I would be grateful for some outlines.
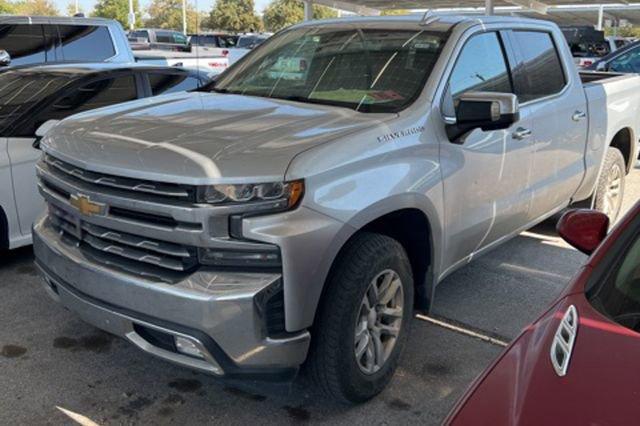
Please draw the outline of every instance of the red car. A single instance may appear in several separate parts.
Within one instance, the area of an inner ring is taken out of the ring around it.
[[[450,414],[444,424],[457,425],[626,425],[640,424],[640,203],[607,235],[609,220],[604,214],[588,210],[573,210],[564,215],[558,225],[559,234],[573,246],[591,256],[558,300],[535,322],[524,330],[491,367],[480,376]]]

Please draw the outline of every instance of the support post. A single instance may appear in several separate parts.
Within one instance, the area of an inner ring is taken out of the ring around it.
[[[183,29],[183,33],[186,37],[187,33],[187,17],[186,4],[186,0],[183,0],[182,5],[182,11]]]
[[[604,5],[601,4],[599,8],[598,21],[597,25],[597,29],[598,31],[602,31],[604,26]]]
[[[494,4],[493,0],[485,0],[485,11],[486,15],[494,15]]]
[[[135,16],[133,4],[133,0],[129,0],[129,9],[128,20],[129,28],[130,30],[134,30],[135,26]]]
[[[304,3],[304,17],[305,21],[308,21],[313,20],[313,4],[312,0],[305,0]]]

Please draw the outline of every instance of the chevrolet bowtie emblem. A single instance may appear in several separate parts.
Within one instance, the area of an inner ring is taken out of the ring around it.
[[[71,195],[70,200],[70,204],[74,207],[81,213],[86,216],[101,215],[105,213],[106,205],[101,203],[94,202],[90,200],[89,196],[80,194],[76,195]]]

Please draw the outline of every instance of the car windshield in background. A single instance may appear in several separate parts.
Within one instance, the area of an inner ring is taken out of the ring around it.
[[[396,112],[407,107],[418,97],[440,54],[447,37],[445,33],[420,30],[404,30],[372,29],[356,30],[346,27],[305,27],[284,32],[271,38],[262,47],[220,78],[213,89],[218,92],[239,94],[348,107],[361,112]]]
[[[57,76],[46,73],[33,72],[33,73],[23,71],[19,72],[10,71],[6,71],[0,74],[0,124],[0,135],[4,136],[7,129],[20,117],[48,97],[58,92],[63,88],[73,82],[75,78],[71,76],[61,74]]]

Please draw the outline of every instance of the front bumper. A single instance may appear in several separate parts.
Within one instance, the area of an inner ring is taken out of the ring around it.
[[[43,272],[49,293],[64,306],[80,315],[85,321],[106,331],[125,338],[146,352],[178,364],[225,377],[279,378],[284,379],[292,377],[306,358],[311,335],[306,331],[275,338],[267,336],[263,307],[265,297],[282,288],[282,276],[276,273],[251,273],[223,272],[201,269],[180,282],[169,284],[147,279],[106,267],[88,258],[75,245],[64,242],[43,216],[34,226],[33,239],[37,265]],[[149,329],[152,336],[181,337],[193,343],[204,356],[198,358],[175,351],[153,338],[149,338]]]

